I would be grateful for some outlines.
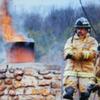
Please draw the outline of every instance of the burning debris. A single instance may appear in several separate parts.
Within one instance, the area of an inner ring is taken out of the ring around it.
[[[34,41],[27,41],[27,39],[21,34],[16,33],[16,32],[13,27],[12,24],[12,19],[8,11],[8,0],[3,0],[2,3],[1,7],[0,8],[1,13],[0,16],[0,27],[3,34],[2,35],[4,40],[6,44],[7,54],[7,62],[13,63],[17,63],[30,62],[34,62],[34,57],[35,59],[34,54]]]

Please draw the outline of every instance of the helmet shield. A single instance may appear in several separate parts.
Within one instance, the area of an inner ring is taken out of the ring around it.
[[[91,27],[89,22],[86,18],[82,17],[78,19],[77,19],[75,23],[75,26],[73,27],[78,28],[83,28],[90,29]]]

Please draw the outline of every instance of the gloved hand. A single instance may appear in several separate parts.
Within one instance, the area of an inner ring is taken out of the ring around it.
[[[91,54],[87,51],[85,50],[81,53],[83,53],[83,59],[88,59],[90,55]]]
[[[91,51],[83,50],[82,53],[82,59],[87,60],[91,60],[95,58],[96,54],[96,52],[95,51]]]
[[[65,56],[65,60],[68,59],[81,60],[82,58],[82,54],[81,50],[80,50],[75,49],[71,51],[67,51],[67,55]]]
[[[82,51],[80,50],[74,50],[73,53],[73,59],[77,60],[81,60],[82,58]]]
[[[73,57],[73,55],[69,53],[69,55],[68,53],[65,59],[72,59]]]
[[[72,50],[69,49],[65,51],[64,56],[64,60],[68,59],[72,59],[73,58],[73,54]]]

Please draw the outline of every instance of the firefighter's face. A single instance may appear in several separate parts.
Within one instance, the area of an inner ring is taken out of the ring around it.
[[[77,28],[76,31],[79,37],[85,37],[88,32],[85,28]]]

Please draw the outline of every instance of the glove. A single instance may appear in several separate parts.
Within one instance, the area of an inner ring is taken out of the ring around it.
[[[90,55],[91,54],[87,51],[83,51],[83,59],[88,59]]]
[[[72,50],[68,50],[64,52],[64,60],[68,59],[72,59],[73,55],[73,54]]]
[[[72,59],[73,57],[73,55],[72,54],[68,54],[65,59]]]
[[[82,59],[87,60],[93,60],[96,56],[96,52],[95,51],[91,51],[83,50],[82,53]]]
[[[82,58],[82,54],[81,50],[74,50],[73,53],[73,59],[77,60],[81,60]]]

